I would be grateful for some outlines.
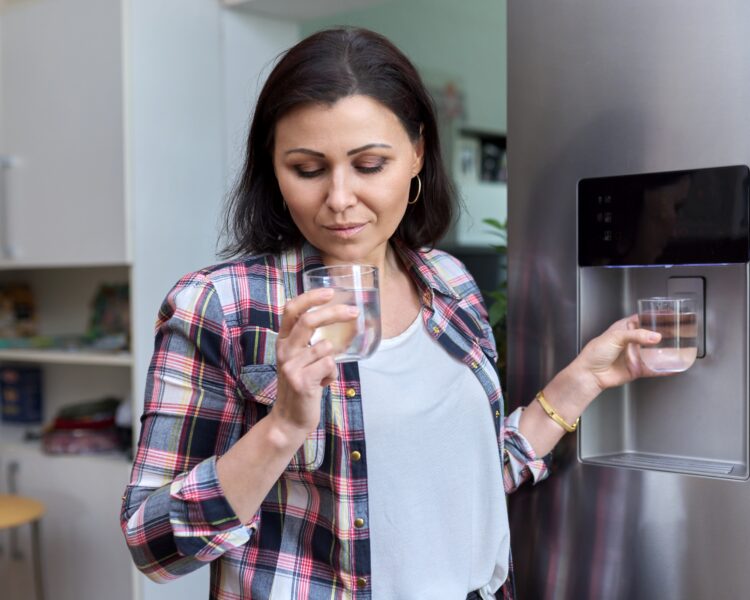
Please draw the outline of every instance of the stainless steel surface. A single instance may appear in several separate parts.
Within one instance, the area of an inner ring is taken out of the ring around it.
[[[510,307],[508,401],[511,406],[528,403],[539,388],[576,355],[576,294],[575,196],[577,180],[585,177],[750,163],[750,4],[742,1],[680,0],[602,2],[598,0],[528,0],[508,3],[509,177],[509,273]],[[510,500],[514,558],[519,599],[666,600],[740,599],[750,597],[750,570],[744,567],[750,552],[750,482],[580,464],[577,459],[576,437],[568,435],[555,452],[553,477],[538,486],[520,489]],[[702,414],[687,434],[701,439],[703,421],[715,419],[722,382],[705,383]],[[612,447],[637,434],[622,426]],[[747,414],[734,416],[746,427]],[[709,451],[713,442],[700,440]]]
[[[706,357],[697,360],[687,371],[674,376],[644,379],[604,392],[582,417],[579,437],[578,456],[585,461],[746,480],[748,473],[748,298],[748,268],[746,264],[724,266],[612,269],[597,267],[579,268],[579,314],[581,345],[597,335],[617,319],[635,312],[637,298],[666,295],[674,278],[704,278],[709,299],[706,305],[708,332]],[[700,422],[700,435],[695,429]]]

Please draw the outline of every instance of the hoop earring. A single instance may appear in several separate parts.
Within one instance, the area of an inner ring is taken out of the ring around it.
[[[418,200],[420,196],[422,188],[422,183],[420,178],[418,174],[416,176],[418,183],[418,189],[416,195],[413,200],[409,200],[408,199],[407,204],[411,205],[415,204]]]

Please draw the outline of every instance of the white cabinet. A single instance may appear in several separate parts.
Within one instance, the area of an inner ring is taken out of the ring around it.
[[[131,292],[131,352],[114,355],[48,350],[0,350],[0,363],[30,363],[43,369],[46,422],[65,404],[113,395],[133,395],[133,430],[138,431],[146,371],[153,347],[153,328],[161,300],[180,275],[214,262],[219,215],[227,190],[227,127],[240,125],[226,120],[226,91],[223,79],[222,6],[214,0],[17,0],[0,2],[0,157],[10,157],[9,166],[0,170],[0,249],[12,251],[0,259],[0,281],[30,281],[37,297],[41,334],[83,333],[93,291],[99,283],[128,282]],[[208,569],[186,580],[190,585],[151,587],[134,568],[119,527],[120,500],[131,468],[128,459],[84,456],[52,457],[41,453],[38,443],[22,442],[23,428],[0,424],[0,464],[19,463],[17,492],[39,498],[50,508],[42,523],[44,576],[51,600],[88,599],[140,600],[208,597]],[[34,598],[26,586],[27,565],[7,564],[7,540],[0,564],[0,598],[11,600]],[[5,485],[5,471],[0,468],[0,488]],[[257,74],[242,73],[250,82]]]
[[[41,526],[43,576],[49,599],[62,600],[97,598],[133,600],[133,586],[131,561],[119,527],[118,515],[121,496],[131,464],[124,455],[72,456],[51,456],[43,454],[38,441],[24,441],[25,431],[38,431],[40,427],[0,422],[0,490],[11,491],[42,501],[48,509]],[[49,424],[63,405],[110,396],[128,398],[132,389],[132,355],[126,352],[110,353],[39,349],[35,350],[2,349],[0,353],[0,365],[22,364],[39,368],[42,373],[43,421]],[[119,267],[30,269],[21,271],[0,270],[0,281],[27,281],[35,293],[40,330],[46,334],[79,333],[85,330],[89,314],[89,303],[99,283],[128,281],[129,268]],[[16,536],[22,552],[20,561],[10,554],[10,534],[5,533],[5,551],[0,559],[1,598],[11,600],[33,598],[29,528],[22,527]],[[10,475],[12,465],[16,465],[15,476]]]
[[[0,171],[0,220],[0,264],[13,266],[122,263],[127,260],[124,164],[123,77],[121,7],[118,1],[86,0],[35,0],[31,2],[8,2],[1,4],[0,21],[0,155],[6,159],[6,167]]]
[[[120,491],[127,481],[129,466],[124,460],[76,456],[49,458],[33,447],[11,446],[3,448],[3,480],[13,469],[16,486],[19,491],[44,503],[48,509],[41,522],[41,556],[43,567],[43,580],[47,598],[53,600],[78,600],[85,599],[132,600],[132,588],[129,553],[123,542],[118,520]],[[9,600],[34,599],[29,526],[17,529],[17,548],[21,553],[20,561],[11,555],[10,535],[6,535],[5,551],[2,557],[3,597]]]

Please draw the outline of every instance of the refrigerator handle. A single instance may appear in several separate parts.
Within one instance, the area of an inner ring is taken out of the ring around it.
[[[5,155],[0,155],[0,259],[12,259],[14,253],[10,241],[9,212],[8,208],[9,200],[9,193],[8,176],[10,169],[15,165],[12,157]]]

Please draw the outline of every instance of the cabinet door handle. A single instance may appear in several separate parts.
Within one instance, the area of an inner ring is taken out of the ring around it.
[[[10,242],[9,210],[8,212],[9,195],[8,174],[10,170],[14,165],[13,157],[0,155],[0,258],[9,259],[13,258],[13,249]]]

